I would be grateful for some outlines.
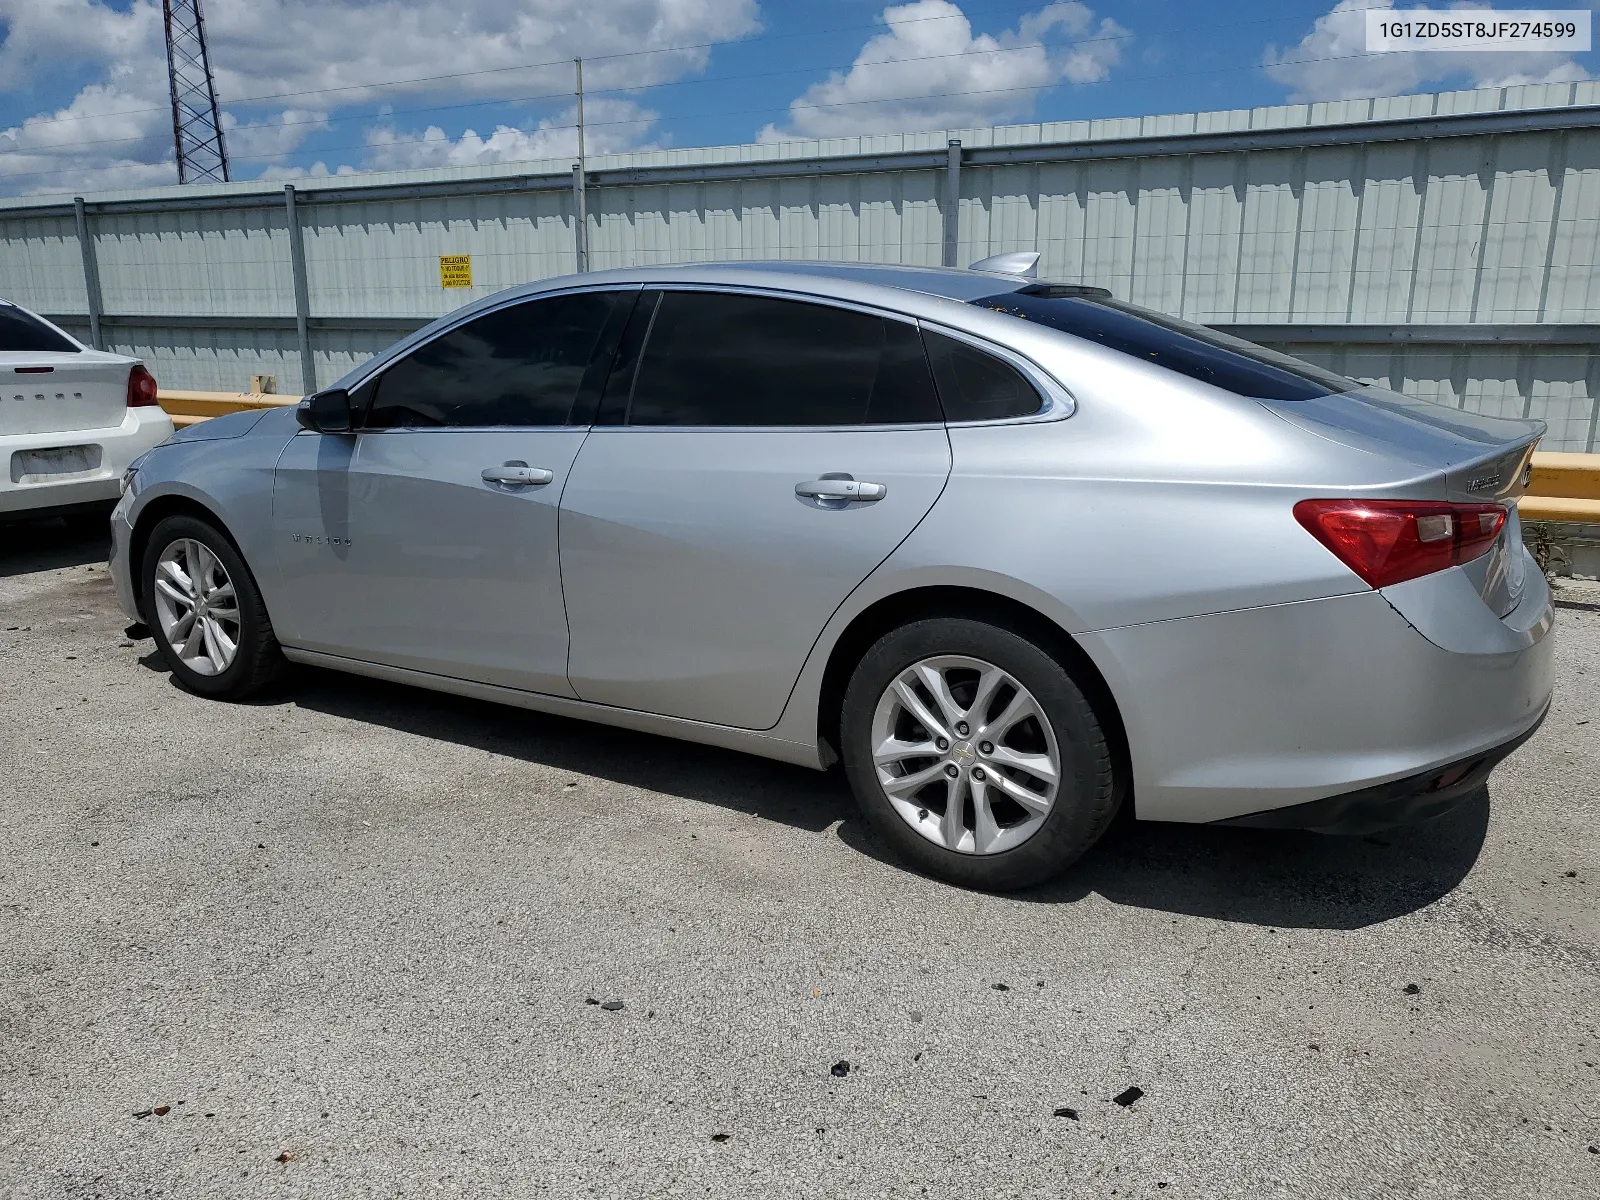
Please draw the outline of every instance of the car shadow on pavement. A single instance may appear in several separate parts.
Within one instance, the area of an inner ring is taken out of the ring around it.
[[[303,668],[285,697],[305,709],[377,724],[417,736],[437,738],[538,764],[711,804],[819,833],[840,820],[855,821],[853,802],[841,772],[822,773],[736,752],[618,728],[324,670]],[[152,667],[165,670],[158,655]]]
[[[1435,821],[1368,837],[1331,837],[1307,833],[1143,822],[1120,818],[1103,841],[1059,881],[1008,897],[1026,903],[1072,904],[1094,893],[1114,903],[1191,916],[1281,928],[1357,929],[1419,910],[1451,892],[1471,869],[1483,845],[1490,810],[1486,788]],[[845,844],[879,861],[895,863],[895,858],[857,815],[842,771],[818,772],[716,748],[321,670],[305,670],[287,697],[307,709],[470,746],[544,765],[678,796],[820,833],[837,823]]]
[[[1426,907],[1451,892],[1471,870],[1484,844],[1490,809],[1488,788],[1482,788],[1441,818],[1364,837],[1121,820],[1104,841],[1062,880],[1022,895],[1024,899],[1045,903],[1070,902],[1095,892],[1114,902],[1162,911],[1279,928],[1355,929],[1398,917]]]
[[[32,573],[108,562],[110,549],[109,532],[101,532],[57,519],[22,519],[0,522],[0,579]]]

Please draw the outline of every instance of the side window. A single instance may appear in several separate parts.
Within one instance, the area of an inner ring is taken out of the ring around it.
[[[635,311],[634,321],[650,320],[648,337],[635,369],[627,409],[627,424],[659,426],[834,426],[929,423],[943,419],[917,329],[907,323],[820,304],[752,295],[663,291],[652,316],[645,302]],[[606,406],[612,405],[616,380],[607,390]]]
[[[629,293],[589,292],[533,300],[488,313],[422,346],[384,371],[378,381],[364,423],[366,428],[494,426],[554,426],[567,424],[587,369],[616,303]]]
[[[924,338],[941,402],[948,421],[957,422],[1007,419],[1034,414],[1043,408],[1043,399],[1033,385],[1011,365],[956,339],[925,329]]]

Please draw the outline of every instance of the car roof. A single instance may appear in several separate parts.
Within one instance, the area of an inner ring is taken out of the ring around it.
[[[863,288],[889,290],[964,302],[1015,290],[1035,281],[1018,276],[937,267],[851,262],[780,260],[749,260],[726,262],[685,263],[666,266],[615,268],[550,279],[514,291],[531,295],[564,287],[612,284],[725,284],[787,288],[816,295],[852,299],[861,297]]]

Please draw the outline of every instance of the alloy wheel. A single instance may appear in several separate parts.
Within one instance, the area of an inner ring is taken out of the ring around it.
[[[178,659],[195,674],[210,676],[225,672],[236,657],[240,635],[240,614],[234,586],[218,556],[198,540],[184,538],[170,543],[158,558],[155,569],[154,600],[161,631]]]
[[[948,850],[971,854],[996,854],[1016,847],[1037,833],[1054,806],[1061,775],[1061,756],[1054,731],[1039,702],[1016,678],[995,665],[971,656],[948,655],[925,658],[904,669],[885,689],[875,709],[871,729],[872,759],[878,783],[898,815],[924,838]]]

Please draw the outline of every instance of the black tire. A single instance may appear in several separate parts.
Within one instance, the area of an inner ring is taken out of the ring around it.
[[[973,619],[940,617],[919,620],[889,632],[872,646],[856,667],[846,691],[841,717],[842,760],[857,801],[874,830],[901,858],[929,874],[961,886],[990,891],[1008,891],[1034,886],[1060,874],[1092,847],[1112,822],[1121,796],[1115,784],[1112,754],[1101,726],[1088,700],[1056,658],[1022,635],[1006,628]],[[1000,667],[1031,693],[1053,727],[1061,762],[1056,800],[1037,831],[1018,846],[993,854],[962,853],[938,845],[916,832],[891,804],[879,781],[872,757],[872,719],[881,696],[902,672],[921,660],[940,655],[967,655]]]
[[[237,701],[259,695],[280,681],[287,667],[255,579],[229,538],[215,525],[192,515],[174,515],[161,520],[151,532],[140,567],[139,580],[142,606],[157,647],[176,679],[187,689],[206,697]],[[156,568],[163,551],[182,538],[199,542],[219,560],[233,585],[238,604],[239,634],[235,656],[228,667],[217,674],[202,674],[189,667],[175,651],[160,621],[154,595]]]

